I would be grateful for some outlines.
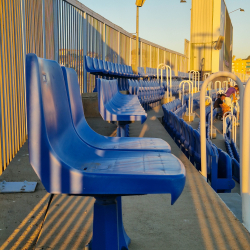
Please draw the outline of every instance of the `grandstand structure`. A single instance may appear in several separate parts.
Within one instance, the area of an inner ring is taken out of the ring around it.
[[[233,40],[233,27],[226,4],[224,0],[215,1],[211,0],[206,1],[192,0],[191,17],[190,49],[190,68],[196,70],[211,73],[215,73],[219,71],[225,71],[232,72],[232,62]]]
[[[250,146],[249,101],[247,97],[250,87],[250,80],[240,78],[232,72],[232,50],[233,28],[224,0],[218,1],[192,0],[190,42],[186,39],[183,54],[139,38],[139,58],[137,66],[136,37],[76,0],[12,0],[0,2],[0,73],[0,201],[2,205],[0,217],[0,250],[13,249],[90,249],[94,250],[163,249],[224,249],[248,249],[250,245]],[[231,103],[226,111],[213,106],[219,94],[224,94],[236,85],[239,90],[227,98]],[[92,116],[87,115],[86,109],[95,110]],[[202,18],[198,13],[203,13],[206,18]],[[91,99],[84,103],[82,98]]]

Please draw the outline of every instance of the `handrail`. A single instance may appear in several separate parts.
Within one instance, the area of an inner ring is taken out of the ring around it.
[[[207,91],[209,91],[209,97],[211,97],[212,83],[212,81],[210,81],[207,87]]]
[[[172,70],[170,66],[163,63],[162,63],[158,65],[157,68],[157,80],[159,80],[159,69],[161,66],[161,86],[162,88],[163,76],[163,68],[166,68],[166,75],[167,91],[167,101],[169,98],[168,83],[170,82],[170,96],[172,99]],[[170,80],[168,78],[168,68],[170,71]]]
[[[233,114],[232,117],[233,119],[232,123],[232,127],[233,133],[232,138],[235,144],[236,144],[237,134],[237,119]],[[233,128],[234,125],[234,130]]]
[[[199,85],[200,79],[200,72],[199,71],[191,70],[189,73],[189,82],[191,79],[190,78],[192,72],[193,74],[193,78],[195,78],[195,91],[196,89],[196,80],[198,77],[198,88],[197,89],[199,93],[199,87],[200,83]],[[198,74],[198,76],[196,79],[196,74]]]
[[[205,102],[206,90],[208,83],[221,76],[232,78],[238,84],[240,92],[240,109],[243,110],[243,104],[244,88],[243,84],[239,78],[234,74],[229,72],[219,72],[209,76],[205,81],[202,86],[200,96],[200,120],[201,150],[201,172],[205,179],[207,179],[207,175],[206,154],[206,140],[205,119],[206,117],[205,112]],[[240,149],[240,154],[242,158],[242,137],[243,139],[242,132],[242,114],[240,117],[240,144],[241,142]],[[242,161],[241,160],[240,165],[242,165]]]
[[[250,230],[250,212],[249,214],[250,201],[250,156],[249,152],[250,148],[250,114],[249,110],[250,104],[250,78],[245,86],[244,100],[239,103],[241,103],[240,108],[243,106],[244,107],[243,111],[241,108],[241,113],[240,118],[243,123],[239,124],[241,125],[241,128],[243,124],[244,137],[240,137],[241,148],[240,149],[240,169],[241,173],[240,178],[241,189],[242,201],[242,217],[244,226],[246,227],[249,232]],[[241,88],[241,87],[236,80],[237,85],[238,84],[239,88]],[[241,93],[241,89],[240,89],[240,93]]]
[[[226,115],[231,114],[232,115],[231,111],[227,111],[227,112],[223,114],[223,137],[226,132],[226,126],[225,122],[226,118]]]
[[[209,96],[205,96],[205,99],[209,99],[210,101],[210,107],[211,105],[210,113],[211,123],[211,127],[210,132],[211,130],[211,136],[210,134],[212,140],[212,136],[213,124],[213,105],[212,98]]]
[[[223,116],[223,137],[226,132],[226,117],[231,117],[230,118],[232,123],[232,134],[230,138],[229,138],[231,143],[232,139],[235,143],[236,145],[236,139],[237,135],[236,128],[236,117],[230,112],[226,112]],[[227,113],[227,116],[226,115]]]
[[[238,101],[236,101],[236,105],[235,105],[237,108],[237,116],[236,114],[237,124],[238,124],[239,119],[240,107]]]
[[[219,83],[219,91],[221,91],[221,81],[215,81],[216,87],[215,86],[216,91],[218,88],[217,87],[217,83]]]
[[[205,80],[206,80],[208,76],[209,78],[210,74],[211,73],[206,73],[203,75],[204,79]]]
[[[189,103],[188,107],[189,111],[189,120],[190,122],[190,117],[191,109],[193,108],[193,104],[191,108],[190,101],[190,86],[192,86],[192,97],[193,95],[193,82],[188,80],[183,80],[185,81],[180,82],[179,87],[179,98],[180,100],[182,96],[182,105],[183,107],[184,97],[184,89],[185,83],[188,83],[189,87]],[[183,94],[181,97],[181,84],[183,87]],[[193,97],[192,100],[193,102]]]
[[[224,81],[222,82],[226,84],[226,85],[225,87],[227,92],[228,88],[228,81]]]

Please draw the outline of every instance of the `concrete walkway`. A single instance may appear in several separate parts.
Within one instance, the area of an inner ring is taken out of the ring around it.
[[[143,124],[135,123],[130,126],[130,136],[155,137],[164,139],[171,145],[172,151],[185,165],[187,173],[186,185],[181,196],[173,206],[170,205],[170,194],[123,197],[123,216],[125,229],[131,238],[130,250],[196,249],[250,249],[250,235],[243,226],[234,216],[220,198],[205,181],[177,146],[161,124],[159,120],[163,115],[162,111],[160,107],[148,112],[148,120]],[[1,202],[7,202],[2,212],[6,215],[0,219],[5,221],[1,225],[7,225],[12,228],[7,231],[0,230],[0,244],[4,246],[0,249],[71,249],[75,250],[84,249],[85,244],[90,240],[92,232],[92,210],[94,199],[87,197],[78,197],[62,195],[53,195],[47,212],[50,195],[45,192],[40,182],[35,194],[19,194],[20,203],[13,205],[12,195],[0,195]],[[37,179],[33,170],[27,161],[27,145],[24,146],[11,164],[1,177],[2,179],[13,176],[17,179],[24,178],[29,181]],[[104,122],[99,118],[88,119],[89,124],[98,132],[104,134],[114,134],[115,126]],[[26,160],[19,169],[18,161],[23,154]],[[12,210],[11,216],[8,216],[8,210]],[[41,195],[36,200],[36,195]],[[26,208],[24,213],[22,206]],[[15,223],[14,217],[18,218]]]

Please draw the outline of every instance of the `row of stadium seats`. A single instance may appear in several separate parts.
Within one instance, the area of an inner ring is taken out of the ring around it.
[[[151,68],[147,67],[146,69],[146,73],[145,74],[144,67],[138,67],[138,75],[142,77],[157,77],[157,69],[155,68]],[[189,73],[186,73],[178,71],[178,78],[187,79],[189,79]],[[165,68],[163,71],[163,77],[165,78],[167,77],[166,70]],[[174,70],[172,70],[172,77],[174,77],[176,78]],[[159,76],[161,76],[161,69],[159,69]],[[168,76],[169,78],[170,76],[170,70]]]
[[[138,67],[138,75],[142,76],[140,77],[145,77],[156,78],[157,76],[157,68],[154,68],[146,67],[146,71],[145,73],[144,67]],[[167,76],[167,72],[165,68],[163,71],[163,77],[166,78]],[[159,78],[161,75],[161,69],[158,69],[159,74]],[[175,74],[173,70],[172,71],[172,77],[175,77]],[[168,77],[170,77],[170,71],[168,70],[169,72]]]
[[[129,94],[133,95],[137,95],[138,89],[142,87],[145,88],[149,87],[152,88],[159,88],[159,87],[164,90],[166,90],[166,82],[164,82],[162,88],[161,86],[159,82],[160,81],[147,81],[139,80],[141,81],[133,80],[129,80],[127,81],[128,85],[128,88]]]
[[[172,82],[172,93],[174,94],[178,94],[180,89],[179,84],[180,84],[182,80],[175,80],[173,81]],[[186,94],[189,90],[189,86],[190,85],[186,84],[184,85],[184,91]],[[204,82],[200,82],[199,84],[199,88],[201,88],[201,87],[203,83]],[[196,87],[197,89],[198,87],[198,81]],[[183,87],[181,87],[181,92],[183,88]],[[195,88],[195,85],[192,86]]]
[[[178,70],[178,77],[179,77],[183,79],[189,79],[189,73],[179,72]]]
[[[172,110],[178,110],[177,107],[179,106],[174,107],[169,104],[167,105],[164,104],[163,107],[164,115],[163,119],[165,127],[168,132],[185,154],[190,160],[196,166],[197,170],[201,170],[201,163],[200,140],[200,135],[198,131],[194,129],[189,125],[182,119],[177,116]],[[207,153],[207,167],[208,179],[211,183],[212,188],[217,192],[231,192],[231,190],[235,184],[232,178],[232,163],[231,159],[228,154],[224,152],[218,148],[208,139],[206,143]]]
[[[163,99],[165,94],[165,92],[163,88],[159,87],[139,87],[137,93],[138,98],[140,102],[145,109],[148,109],[148,104],[157,103]]]
[[[140,121],[143,123],[147,118],[147,114],[141,105],[137,97],[133,95],[124,95],[119,92],[117,80],[109,80],[97,78],[97,82],[98,102],[99,107],[99,111],[103,119],[107,121],[125,121],[123,122],[130,121]]]
[[[133,73],[132,68],[131,66],[120,64],[114,63],[107,61],[94,58],[87,56],[85,56],[85,65],[87,72],[89,72],[94,75],[107,76],[115,77],[130,78],[139,78],[140,76],[136,74]]]

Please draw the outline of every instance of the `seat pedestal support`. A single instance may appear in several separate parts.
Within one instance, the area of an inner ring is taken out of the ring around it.
[[[125,230],[123,225],[122,214],[122,201],[121,196],[120,196],[116,198],[117,202],[118,215],[118,219],[119,235],[119,250],[128,250],[128,245],[129,245],[131,241]]]
[[[122,218],[122,209],[121,198],[120,196],[116,198],[112,196],[110,197],[96,197],[96,201],[94,205],[94,211],[93,232],[93,236],[91,241],[88,245],[88,250],[101,250],[99,249],[108,250],[118,249],[121,250],[128,250],[128,246],[130,243],[130,239],[127,235],[124,228]]]
[[[126,126],[132,122],[128,121],[117,121],[117,137],[127,137],[128,135],[126,133]]]
[[[116,197],[109,196],[107,197],[95,197],[96,199],[94,206],[93,230],[93,236],[91,244],[91,250],[117,250],[119,245],[118,228],[118,213],[117,206]]]
[[[117,137],[126,137],[126,123],[125,125],[121,125],[119,124],[117,128]]]

